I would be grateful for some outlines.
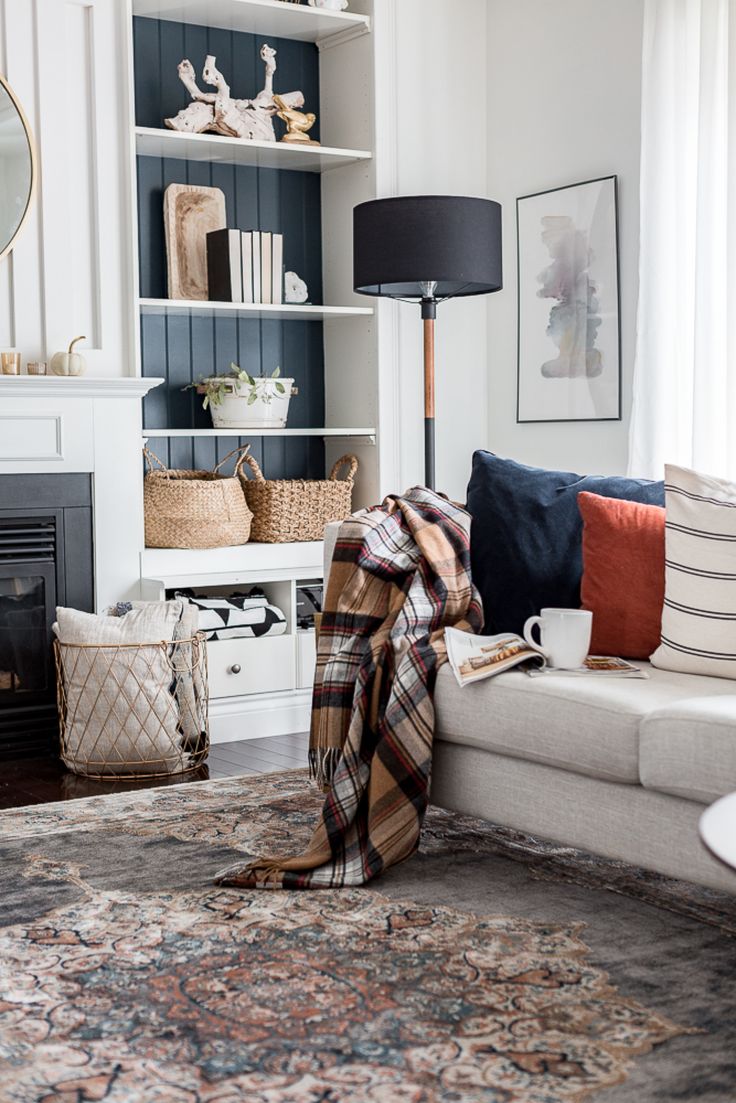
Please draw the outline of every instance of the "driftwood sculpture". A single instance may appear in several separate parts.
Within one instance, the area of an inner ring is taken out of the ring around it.
[[[191,133],[214,132],[225,136],[276,142],[273,119],[278,109],[274,101],[273,78],[276,68],[276,51],[265,43],[259,54],[265,65],[265,82],[263,88],[254,99],[232,99],[228,84],[217,68],[215,56],[207,55],[202,75],[203,81],[217,90],[213,93],[202,92],[197,85],[194,68],[187,58],[178,65],[179,77],[194,101],[174,117],[165,119],[165,125],[174,130]],[[281,102],[290,110],[304,106],[304,96],[300,90],[280,95]]]

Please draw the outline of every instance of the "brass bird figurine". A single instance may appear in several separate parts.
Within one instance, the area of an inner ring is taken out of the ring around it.
[[[316,115],[312,113],[304,113],[288,106],[279,95],[273,94],[273,101],[277,108],[277,116],[286,123],[287,131],[280,141],[287,143],[321,145],[318,141],[308,138],[307,133],[316,122]]]

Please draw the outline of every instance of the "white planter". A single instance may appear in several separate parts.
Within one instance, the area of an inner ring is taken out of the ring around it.
[[[290,396],[295,392],[293,388],[294,379],[275,379],[256,380],[256,401],[249,404],[248,400],[253,390],[248,384],[241,384],[234,381],[228,385],[228,391],[220,404],[210,406],[214,428],[272,429],[286,427]],[[283,394],[278,391],[277,382],[285,389]]]

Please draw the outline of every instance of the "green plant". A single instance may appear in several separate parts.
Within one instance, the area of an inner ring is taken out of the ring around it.
[[[271,404],[273,393],[262,385],[267,382],[278,379],[280,375],[280,367],[276,367],[270,376],[263,376],[254,377],[235,363],[231,363],[230,371],[224,374],[202,377],[197,381],[186,386],[183,390],[194,389],[199,393],[204,395],[202,408],[206,409],[211,405],[220,406],[227,394],[233,390],[233,383],[241,393],[246,391],[248,405],[254,404],[259,397],[265,404]],[[281,382],[275,382],[275,391],[280,394],[285,394],[286,389]]]

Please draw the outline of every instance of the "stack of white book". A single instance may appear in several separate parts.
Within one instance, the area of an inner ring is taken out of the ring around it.
[[[211,301],[220,301],[265,304],[281,304],[283,300],[283,235],[269,232],[222,229],[207,234],[207,252],[208,296]]]

